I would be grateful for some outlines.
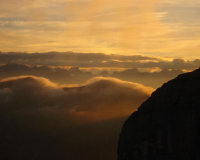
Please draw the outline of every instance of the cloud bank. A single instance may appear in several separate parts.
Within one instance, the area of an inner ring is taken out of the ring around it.
[[[141,103],[149,97],[153,90],[152,88],[148,87],[135,83],[122,81],[114,78],[106,78],[100,77],[94,78],[90,80],[82,86],[70,87],[63,87],[49,81],[48,79],[30,76],[31,77],[27,77],[22,76],[12,78],[4,79],[0,81],[0,109],[6,112],[10,112],[19,114],[23,117],[29,115],[28,117],[39,115],[43,118],[48,116],[55,120],[67,125],[75,123],[92,122],[122,117],[128,115],[139,107]]]
[[[126,55],[121,55],[111,54],[109,55],[101,53],[85,53],[63,52],[57,52],[35,53],[30,53],[32,54],[17,52],[10,52],[8,53],[0,52],[0,63],[4,64],[7,63],[15,63],[31,65],[36,65],[59,66],[69,66],[86,67],[84,68],[91,67],[97,67],[124,68],[157,68],[155,67],[162,69],[174,69],[193,70],[200,67],[200,59],[190,60],[186,60],[182,58],[170,59],[172,58],[164,58],[148,56],[138,55],[134,55],[130,56]]]
[[[124,120],[134,111],[139,107],[141,103],[147,99],[154,90],[154,89],[135,83],[123,81],[113,78],[106,78],[98,77],[92,79],[80,86],[60,86],[44,78],[29,76],[22,76],[4,79],[0,81],[0,127],[1,125],[0,136],[1,143],[0,150],[0,159],[35,159],[40,160],[44,159],[53,160],[58,158],[62,159],[87,160],[93,159],[102,160],[112,160],[116,159],[117,143],[119,134]]]

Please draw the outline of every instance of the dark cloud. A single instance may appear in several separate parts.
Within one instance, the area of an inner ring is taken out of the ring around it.
[[[0,159],[7,159],[57,159],[56,157],[63,159],[83,159],[87,160],[92,159],[103,159],[107,160],[116,159],[117,142],[119,133],[123,123],[127,116],[139,107],[141,103],[147,99],[154,89],[135,83],[127,82],[112,78],[104,78],[100,77],[91,79],[83,85],[79,86],[60,86],[51,82],[47,79],[39,77],[27,76],[21,76],[4,79],[0,81],[0,124],[1,126],[0,137],[2,144],[0,148]]]
[[[162,69],[164,68],[171,69],[181,69],[192,70],[199,67],[200,64],[198,63],[199,59],[197,59],[193,61],[188,61],[181,59],[175,59],[172,61],[167,61],[164,59],[156,57],[137,55],[120,55],[114,54],[108,55],[101,53],[89,53],[59,52],[37,53],[27,54],[29,53],[24,53],[12,52],[6,53],[0,52],[0,63],[15,63],[32,65],[36,65],[59,66],[66,66],[89,67],[104,67],[127,68],[149,68],[158,67]]]
[[[0,57],[1,63],[7,63],[13,61],[24,61],[31,62],[31,61],[36,63],[38,60],[38,62],[44,60],[55,60],[55,63],[63,60],[72,61],[104,61],[116,59],[116,60],[129,61],[148,60],[161,60],[161,59],[154,57],[137,55],[131,56],[120,55],[114,54],[108,55],[101,53],[83,53],[65,52],[56,52],[38,53],[32,53],[32,54],[17,52],[10,52],[6,53],[0,52]]]

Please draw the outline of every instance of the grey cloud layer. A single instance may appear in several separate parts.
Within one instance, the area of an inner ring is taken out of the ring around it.
[[[199,67],[200,65],[200,59],[197,59],[193,61],[187,61],[183,59],[175,59],[172,61],[167,61],[164,59],[159,58],[155,57],[136,55],[129,56],[125,55],[116,55],[114,54],[108,55],[101,53],[76,53],[70,52],[62,53],[58,52],[38,53],[34,53],[30,54],[26,53],[19,53],[15,52],[11,53],[2,53],[1,51],[0,56],[0,63],[16,63],[33,65],[37,65],[60,66],[66,66],[89,67],[105,67],[128,68],[151,68],[155,67],[171,69],[182,69],[191,70]]]
[[[56,119],[62,117],[62,122],[72,121],[76,121],[79,119],[86,120],[90,119],[90,121],[97,121],[105,119],[109,119],[126,116],[133,111],[137,109],[142,102],[148,98],[153,90],[152,88],[140,85],[140,84],[122,81],[114,78],[104,78],[100,77],[89,80],[85,85],[76,87],[62,87],[55,84],[44,78],[32,77],[25,77],[21,76],[23,77],[10,78],[0,81],[0,109],[6,111],[10,112],[24,113],[32,115],[32,113],[42,115],[50,116],[50,115]]]
[[[78,61],[104,61],[111,60],[130,61],[149,60],[162,60],[160,59],[155,57],[151,57],[138,55],[130,56],[118,55],[114,54],[108,55],[101,53],[83,53],[65,52],[56,52],[38,53],[34,53],[30,54],[18,52],[7,52],[9,53],[0,52],[1,63],[2,62],[21,60],[33,61],[44,60],[56,60],[54,61],[59,60]]]

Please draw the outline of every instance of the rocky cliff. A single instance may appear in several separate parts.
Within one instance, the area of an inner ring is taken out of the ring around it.
[[[157,89],[148,100],[143,103],[138,109],[138,111],[134,112],[128,119],[123,126],[118,144],[118,160],[200,160],[200,68],[194,71],[189,73],[179,75],[178,77],[166,83],[160,88]]]

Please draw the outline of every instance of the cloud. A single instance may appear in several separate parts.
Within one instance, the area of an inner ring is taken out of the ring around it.
[[[82,62],[99,61],[115,60],[124,61],[131,61],[148,60],[164,61],[164,58],[155,57],[151,56],[135,55],[129,56],[131,55],[120,55],[114,54],[94,53],[84,53],[64,52],[55,52],[37,53],[33,53],[31,54],[19,52],[7,52],[9,53],[4,52],[0,52],[0,62],[3,63],[15,62],[19,61],[20,63],[20,60],[26,62],[30,64],[31,62],[40,63],[40,61],[46,61],[43,63],[51,63],[51,61],[55,64],[63,63],[63,61],[67,61],[68,64],[71,60],[72,62],[70,63],[74,63],[82,61]]]
[[[165,29],[157,16],[154,14],[157,7],[158,0],[141,0],[143,1],[135,0],[133,1],[129,0],[125,1],[103,0],[74,0],[66,1],[60,0],[56,1],[52,0],[45,0],[41,2],[37,0],[32,1],[28,0],[22,0],[15,2],[12,0],[7,1],[3,0],[0,6],[0,14],[1,12],[0,21],[0,31],[1,35],[2,51],[27,51],[50,51],[55,49],[59,51],[73,50],[74,51],[94,52],[121,53],[122,51],[126,53],[142,51],[144,50],[145,46],[151,46],[151,43],[146,44],[146,40],[152,38],[158,40],[154,36],[159,36],[165,33]]]
[[[104,78],[100,77],[92,79],[80,86],[60,86],[51,82],[47,79],[39,77],[27,76],[21,76],[4,79],[0,81],[0,127],[1,125],[0,136],[1,145],[0,156],[1,159],[47,159],[51,160],[59,158],[62,159],[73,159],[78,160],[82,159],[86,160],[93,159],[102,160],[100,159],[111,160],[116,159],[118,137],[123,123],[128,116],[139,107],[141,103],[147,99],[154,90],[154,89],[135,83],[123,81],[113,78]]]
[[[78,52],[97,52],[125,54],[139,53],[150,54],[160,56],[170,56],[194,58],[198,58],[199,48],[199,2],[194,0],[190,1],[186,0],[178,0],[171,2],[167,0],[162,1],[154,0],[130,0],[124,1],[114,0],[69,0],[65,1],[61,0],[43,0],[42,2],[37,0],[21,0],[17,1],[9,0],[2,0],[0,7],[0,33],[1,37],[0,42],[2,51],[14,51],[45,52],[54,50],[59,51],[64,51],[68,50]]]
[[[149,87],[145,87],[139,84],[130,82],[121,81],[117,79],[113,78],[106,78],[100,77],[91,79],[85,84],[81,86],[71,87],[67,87],[59,86],[55,84],[44,78],[34,77],[33,76],[27,77],[23,76],[19,77],[4,79],[0,81],[0,102],[1,110],[21,113],[25,116],[37,112],[37,114],[43,114],[49,116],[51,115],[53,119],[62,119],[62,124],[68,124],[68,121],[79,123],[77,120],[86,121],[84,122],[98,121],[126,116],[138,108],[142,102],[148,98],[153,90],[153,89]]]
[[[131,55],[118,55],[114,54],[94,53],[85,53],[63,52],[56,52],[36,53],[32,53],[10,52],[8,53],[0,52],[0,63],[15,63],[31,65],[36,65],[59,66],[73,66],[89,68],[93,67],[116,68],[145,68],[147,69],[156,67],[161,69],[165,68],[166,69],[176,69],[193,70],[199,67],[199,62],[198,64],[199,59],[191,60],[186,60],[182,58],[178,58],[174,59],[170,58],[162,58],[153,56],[135,55],[129,56]]]

